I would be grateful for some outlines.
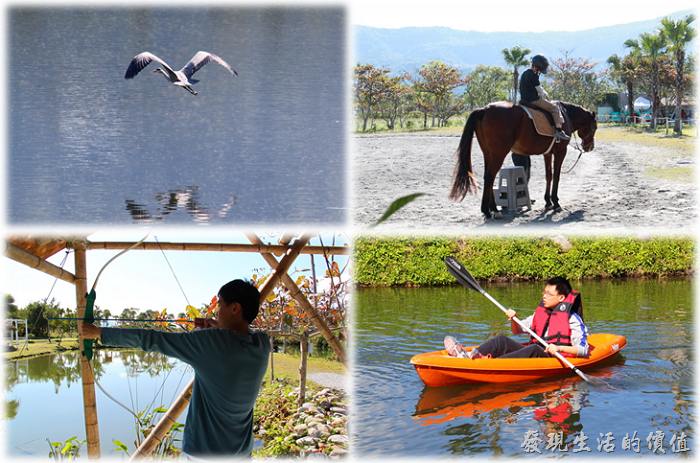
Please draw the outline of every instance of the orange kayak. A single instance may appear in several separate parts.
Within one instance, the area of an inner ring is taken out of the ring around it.
[[[436,387],[472,383],[503,383],[527,381],[553,376],[569,374],[574,374],[571,369],[556,358],[510,359],[475,359],[450,357],[446,350],[415,355],[411,360],[420,378],[427,386]],[[626,344],[626,337],[612,334],[593,334],[588,336],[589,348],[589,356],[585,358],[566,358],[573,364],[582,370],[588,369],[605,362],[617,354]],[[477,346],[466,348],[470,350]]]

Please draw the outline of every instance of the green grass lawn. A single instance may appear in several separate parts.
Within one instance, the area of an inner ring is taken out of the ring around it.
[[[684,154],[692,154],[695,148],[697,132],[696,127],[684,127],[682,136],[675,135],[672,129],[666,133],[666,128],[660,128],[653,132],[647,129],[636,127],[629,127],[614,125],[600,125],[595,137],[598,142],[619,142],[634,143],[649,146],[655,146],[673,149],[684,152]]]

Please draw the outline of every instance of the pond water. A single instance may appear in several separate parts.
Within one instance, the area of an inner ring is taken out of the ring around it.
[[[347,214],[345,150],[347,141],[346,114],[346,13],[342,7],[235,7],[187,8],[13,7],[8,10],[8,53],[9,101],[7,222],[14,224],[127,224],[131,223],[206,224],[344,224]],[[148,50],[179,70],[199,50],[216,53],[239,73],[235,78],[213,61],[197,72],[196,96],[169,83],[162,76],[149,73],[159,65],[152,63],[131,81],[123,78],[132,57]]]
[[[380,289],[359,290],[356,294],[354,381],[356,418],[353,433],[353,453],[358,458],[472,457],[505,458],[539,455],[555,458],[637,457],[678,458],[694,456],[695,387],[694,382],[692,286],[689,280],[587,281],[574,285],[582,293],[585,319],[591,333],[613,333],[626,336],[627,345],[616,360],[586,373],[605,380],[610,387],[593,387],[574,374],[525,384],[489,385],[467,385],[442,388],[425,387],[409,362],[412,355],[442,349],[444,335],[455,335],[465,346],[477,345],[500,332],[510,335],[510,326],[500,310],[480,294],[461,287]],[[505,306],[516,309],[523,318],[534,310],[543,289],[540,284],[483,285],[485,290]],[[558,437],[563,443],[548,448],[548,435],[554,444]],[[542,443],[533,446],[532,436],[536,434]]]
[[[39,457],[43,459],[49,452],[48,438],[51,442],[63,442],[75,436],[80,440],[85,440],[85,431],[80,366],[77,352],[62,353],[10,362],[5,367],[5,401],[6,417],[2,422],[7,455],[11,457]],[[158,407],[169,407],[195,373],[188,365],[155,353],[147,353],[140,351],[110,351],[100,350],[95,353],[93,363],[99,383],[114,398],[137,414],[145,410],[144,417]],[[128,411],[107,397],[96,387],[98,418],[102,456],[120,455],[112,441],[120,441],[127,445],[130,454],[134,451],[138,425],[136,418]],[[184,425],[187,410],[177,420]],[[87,447],[85,443],[79,454],[87,455]]]

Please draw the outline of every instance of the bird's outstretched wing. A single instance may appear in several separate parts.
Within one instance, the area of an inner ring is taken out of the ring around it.
[[[178,80],[174,70],[165,62],[150,52],[143,52],[134,57],[128,67],[125,75],[125,79],[132,79],[152,61],[156,61],[162,65],[168,73],[172,79]]]
[[[229,71],[233,75],[238,76],[237,72],[226,62],[215,54],[209,53],[204,51],[200,51],[179,71],[187,76],[188,79],[202,67],[212,60],[218,63]]]

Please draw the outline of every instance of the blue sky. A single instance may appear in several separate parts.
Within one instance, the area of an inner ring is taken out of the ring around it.
[[[161,251],[131,250],[113,261],[100,276],[96,290],[97,296],[96,305],[117,315],[125,308],[149,309],[161,311],[167,308],[168,312],[176,315],[185,309],[188,300],[195,308],[209,302],[223,284],[233,279],[241,278],[248,279],[258,269],[263,269],[257,274],[267,274],[272,270],[258,253],[207,252],[197,251],[165,251],[165,258]],[[11,294],[20,308],[34,301],[54,298],[63,307],[75,308],[74,286],[4,257],[5,277],[2,292]],[[178,232],[155,230],[146,241],[155,242],[154,235],[161,242],[204,242],[251,243],[244,235],[238,232],[204,231],[196,230]],[[88,286],[91,287],[97,274],[104,264],[119,251],[111,250],[91,250],[87,252]],[[92,241],[138,241],[146,235],[146,231],[137,229],[132,231],[107,231],[94,233],[88,238]],[[295,277],[302,274],[311,276],[311,255],[299,255],[290,272]],[[257,232],[265,243],[276,243],[280,233]],[[317,276],[323,275],[326,266],[321,257],[315,259]],[[47,260],[59,266],[66,254],[62,251]],[[65,268],[73,274],[75,268],[72,252],[66,261]],[[331,245],[333,232],[320,233],[324,244]],[[348,242],[347,235],[336,235],[336,245],[342,245]],[[342,269],[348,261],[348,256],[335,256]],[[318,236],[310,244],[319,244]],[[179,288],[173,272],[183,289]]]

